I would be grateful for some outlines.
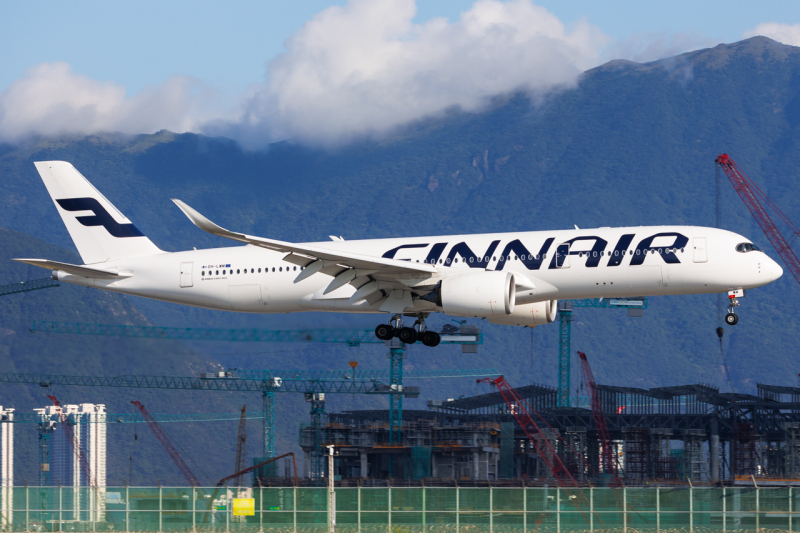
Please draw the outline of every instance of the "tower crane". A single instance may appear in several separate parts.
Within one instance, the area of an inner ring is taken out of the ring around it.
[[[423,372],[414,376],[403,373],[403,360],[405,356],[405,345],[396,340],[384,341],[375,338],[374,330],[345,328],[332,329],[270,330],[263,329],[175,328],[160,327],[72,323],[52,321],[34,321],[30,332],[90,335],[117,336],[136,338],[185,340],[208,340],[246,342],[306,342],[339,343],[354,347],[364,344],[383,344],[388,342],[390,366],[387,378],[389,382],[381,394],[389,394],[390,427],[389,436],[390,444],[398,445],[402,439],[401,429],[403,397],[409,395],[403,384],[404,377],[456,377],[497,375],[496,370],[477,372],[472,370]],[[263,426],[263,456],[269,458],[275,455],[274,418],[274,392],[278,392],[274,385],[262,386],[263,411],[265,416]],[[442,332],[440,344],[462,345],[462,351],[469,349],[472,354],[483,341],[482,332]],[[312,419],[319,419],[320,411],[324,416],[324,393],[346,391],[304,390],[293,390],[306,393],[312,405]],[[276,377],[285,382],[284,376],[261,376],[263,384],[273,384]],[[350,378],[325,376],[325,379],[345,380]],[[314,398],[314,393],[323,393],[321,397]],[[223,374],[219,378],[234,377]]]
[[[573,308],[577,307],[588,308],[615,309],[629,309],[629,316],[642,316],[642,311],[648,307],[647,298],[604,298],[599,299],[583,299],[559,301],[558,306],[559,326],[558,385],[558,392],[557,399],[559,407],[569,407],[571,403],[570,398],[571,364],[571,323],[574,319],[573,314]]]
[[[796,236],[800,236],[800,230],[767,196],[727,154],[722,154],[716,158],[717,172],[724,171],[732,185],[764,233],[784,262],[798,283],[800,283],[800,261],[787,240],[777,227],[767,211],[767,207],[773,210],[776,215],[785,223]],[[734,311],[739,304],[736,295],[732,290],[729,294],[729,302],[728,313],[725,318],[727,324],[734,325],[739,321]]]
[[[380,371],[361,370],[341,371],[274,370],[244,371],[232,370],[226,372],[204,373],[197,377],[182,377],[126,375],[112,377],[48,374],[0,373],[0,382],[38,385],[44,388],[58,385],[124,388],[143,388],[200,391],[257,392],[263,395],[269,391],[271,400],[276,392],[304,393],[312,404],[312,416],[324,415],[324,394],[367,394],[418,397],[419,387],[386,384],[379,377],[386,375]],[[408,373],[408,377],[430,378],[498,375],[495,369],[482,369],[474,370],[462,369],[458,370],[414,371]],[[274,412],[270,403],[270,410],[264,413],[265,433],[268,437],[270,446],[274,446]],[[113,415],[114,419],[121,419],[123,415]],[[194,415],[220,417],[221,415]]]
[[[0,286],[0,296],[8,295],[61,286],[59,282],[48,277],[40,279],[33,280],[4,285]]]
[[[138,401],[130,402],[139,409],[156,437],[192,487],[201,487],[202,485],[185,462],[161,427],[150,414],[144,405]]]

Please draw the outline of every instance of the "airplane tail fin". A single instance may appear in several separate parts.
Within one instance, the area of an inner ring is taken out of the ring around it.
[[[163,253],[118,210],[82,175],[70,163],[62,161],[47,161],[34,163],[67,229],[85,264],[101,263],[110,260]]]

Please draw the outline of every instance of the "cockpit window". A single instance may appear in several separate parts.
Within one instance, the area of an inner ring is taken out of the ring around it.
[[[760,251],[760,248],[759,248],[755,245],[751,243],[741,243],[737,245],[736,246],[736,251],[741,253],[745,253],[753,251]]]

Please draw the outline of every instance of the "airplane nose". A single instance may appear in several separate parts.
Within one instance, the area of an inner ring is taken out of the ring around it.
[[[766,270],[768,274],[770,282],[774,281],[780,278],[783,274],[783,270],[781,266],[776,262],[770,258],[768,258],[768,262]]]

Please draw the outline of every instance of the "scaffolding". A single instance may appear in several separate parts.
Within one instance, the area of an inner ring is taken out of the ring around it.
[[[623,459],[624,463],[623,473],[626,483],[635,482],[643,482],[648,479],[650,464],[650,433],[648,428],[638,427],[628,427],[623,430],[624,439],[623,452]]]

